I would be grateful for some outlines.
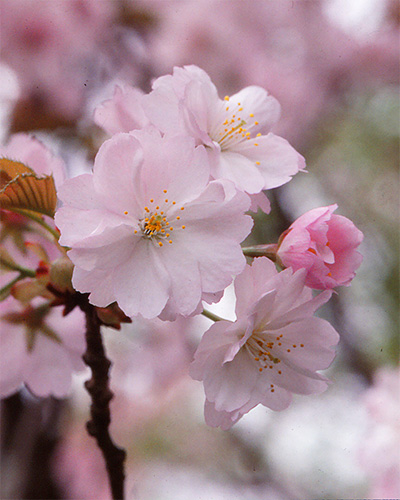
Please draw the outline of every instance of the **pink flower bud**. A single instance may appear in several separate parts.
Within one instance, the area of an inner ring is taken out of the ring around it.
[[[336,204],[326,207],[322,207],[311,210],[299,217],[281,237],[277,255],[284,267],[291,267],[295,271],[303,267],[307,270],[306,285],[316,289],[329,289],[343,285],[348,286],[355,275],[355,271],[360,265],[362,261],[362,255],[356,250],[363,238],[363,233],[348,219],[342,216],[332,214],[337,208]]]

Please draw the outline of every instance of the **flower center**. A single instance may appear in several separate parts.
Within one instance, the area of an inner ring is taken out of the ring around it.
[[[135,234],[139,233],[142,237],[154,241],[160,247],[162,247],[166,241],[170,244],[173,244],[172,235],[174,228],[172,222],[180,224],[181,216],[177,214],[184,210],[184,206],[178,207],[175,201],[170,201],[167,197],[156,205],[156,204],[153,198],[149,200],[149,206],[144,206],[144,215],[138,222],[138,229],[133,230]],[[174,231],[181,229],[185,229],[186,225],[180,225],[180,227],[176,227]],[[162,193],[167,194],[166,188]],[[123,213],[128,216],[128,211]]]
[[[169,224],[166,220],[166,218],[156,212],[149,217],[145,217],[141,222],[141,227],[144,237],[150,238],[158,235],[161,237],[165,237],[166,231],[166,227],[167,229]]]
[[[252,139],[250,131],[260,123],[254,120],[254,114],[245,112],[240,102],[235,103],[231,102],[229,96],[225,96],[226,105],[224,111],[225,120],[221,123],[220,123],[212,130],[210,135],[213,140],[219,143],[222,151],[227,150],[232,146],[244,140],[248,140]],[[258,137],[262,134],[258,133],[255,137]],[[259,144],[255,143],[256,147]]]
[[[275,341],[266,339],[265,337],[256,332],[253,332],[252,336],[248,339],[245,345],[247,350],[253,358],[256,363],[261,366],[258,368],[261,373],[265,368],[273,369],[274,365],[278,364],[282,361],[271,352],[273,349],[276,342]],[[276,338],[278,345],[281,344],[279,341],[281,339],[282,335]]]
[[[267,334],[255,331],[247,341],[244,347],[253,359],[260,373],[267,369],[271,370],[276,369],[279,376],[283,372],[278,365],[281,363],[280,354],[284,352],[285,349],[287,353],[292,352],[292,349],[296,349],[297,347],[304,348],[304,344],[297,344],[285,345],[288,343],[283,341],[283,334],[277,335],[276,337],[271,334]],[[274,393],[274,387],[272,383],[270,389]]]
[[[145,211],[146,215],[139,222],[139,227],[143,238],[150,239],[156,242],[161,247],[163,246],[163,242],[168,241],[168,243],[172,244],[171,234],[174,229],[168,220],[164,210],[160,210],[158,205],[154,212],[145,207]]]

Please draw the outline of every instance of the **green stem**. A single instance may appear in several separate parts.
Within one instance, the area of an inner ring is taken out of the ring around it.
[[[56,230],[46,223],[42,217],[35,214],[30,211],[27,211],[23,209],[12,208],[14,209],[12,211],[20,214],[34,221],[39,224],[45,229],[52,234],[52,236],[56,239],[57,243],[60,236],[60,235],[57,230]]]
[[[215,322],[223,320],[224,319],[215,314],[210,311],[203,309],[202,313],[201,314],[211,320]]]
[[[277,261],[277,256],[276,254],[278,246],[277,244],[265,244],[263,245],[257,245],[249,247],[243,247],[242,250],[245,256],[250,257],[260,257],[264,256],[275,262]]]
[[[21,274],[15,278],[10,282],[6,285],[1,288],[0,291],[0,301],[5,299],[9,296],[11,288],[19,281],[25,277],[23,274]]]
[[[22,279],[26,277],[32,277],[32,278],[36,277],[36,273],[35,270],[34,270],[20,266],[16,263],[3,260],[0,256],[0,264],[1,264],[10,271],[17,271],[21,274],[20,275],[19,279]]]

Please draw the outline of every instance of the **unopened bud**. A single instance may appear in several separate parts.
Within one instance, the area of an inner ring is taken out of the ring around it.
[[[63,256],[51,263],[50,272],[50,282],[54,287],[62,292],[68,290],[72,292],[74,290],[72,286],[72,274],[74,265],[71,261],[67,256]]]

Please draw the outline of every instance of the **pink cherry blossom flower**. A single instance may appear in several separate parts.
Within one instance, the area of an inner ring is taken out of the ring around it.
[[[191,377],[203,381],[206,396],[205,415],[207,424],[228,429],[247,412],[260,403],[274,410],[283,410],[289,406],[293,394],[314,394],[325,391],[328,380],[316,372],[328,367],[336,354],[329,348],[338,343],[339,335],[327,321],[312,316],[316,309],[326,302],[331,296],[332,291],[325,291],[313,298],[310,289],[304,286],[305,270],[294,272],[290,268],[278,273],[273,263],[265,258],[258,258],[235,279],[236,305],[236,322],[218,321],[205,333],[196,352],[191,368]]]
[[[56,186],[60,185],[64,182],[66,175],[64,162],[59,158],[53,155],[45,145],[32,135],[22,133],[12,135],[7,145],[0,147],[0,157],[4,157],[16,161],[22,162],[33,170],[39,175],[53,175]]]
[[[348,219],[342,216],[332,214],[337,208],[336,204],[330,206],[313,209],[304,214],[295,221],[281,239],[278,249],[277,255],[285,267],[291,267],[294,271],[303,268],[307,269],[306,286],[317,289],[329,289],[343,285],[348,286],[355,275],[355,271],[360,265],[362,261],[362,255],[356,250],[363,238],[362,232]]]
[[[94,120],[97,125],[103,129],[110,135],[122,132],[129,132],[132,130],[141,128],[149,124],[149,121],[145,115],[141,105],[141,99],[144,94],[141,90],[130,86],[126,84],[122,86],[116,85],[112,99],[107,100],[95,109],[94,116]]]
[[[163,76],[154,82],[153,91],[143,98],[143,108],[153,124],[165,133],[186,133],[195,138],[197,143],[206,145],[212,169],[210,174],[217,179],[228,179],[234,182],[239,189],[251,194],[283,185],[295,174],[305,166],[304,160],[289,144],[286,140],[269,132],[271,128],[279,118],[280,108],[279,102],[260,87],[254,86],[247,87],[235,94],[222,100],[218,96],[217,90],[207,74],[197,66],[186,66],[182,68],[175,67],[172,75]]]
[[[45,397],[51,395],[62,397],[67,396],[71,388],[72,373],[85,369],[81,357],[85,349],[84,328],[84,316],[78,309],[63,317],[61,307],[51,308],[40,298],[36,299],[29,305],[24,305],[10,297],[0,303],[0,341],[1,345],[0,356],[0,397],[5,397],[18,391],[24,383],[36,396]]]
[[[96,157],[93,174],[85,174],[67,181],[59,191],[64,206],[56,213],[56,222],[61,231],[60,243],[71,247],[69,255],[74,264],[73,285],[78,291],[91,293],[90,302],[103,308],[115,300],[128,316],[140,314],[148,319],[163,314],[163,319],[200,312],[202,299],[211,300],[220,297],[220,293],[245,266],[240,244],[250,231],[252,224],[251,218],[243,214],[251,204],[248,196],[236,190],[230,181],[209,181],[209,167],[203,146],[195,147],[194,140],[188,136],[162,137],[154,128],[126,134],[117,134],[103,144]]]

